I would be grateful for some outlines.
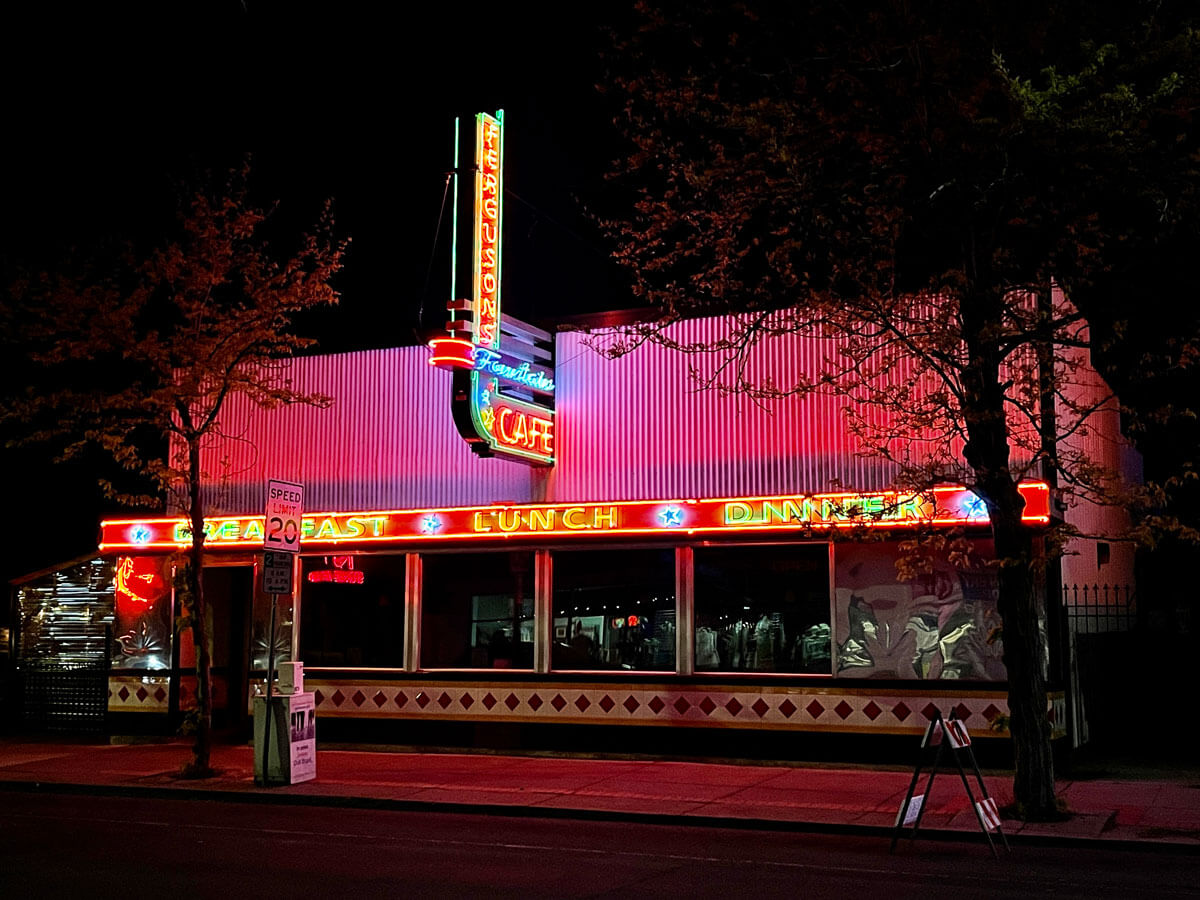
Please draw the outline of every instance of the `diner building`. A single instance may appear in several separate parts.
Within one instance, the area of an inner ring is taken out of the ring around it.
[[[381,725],[601,729],[690,729],[697,747],[717,731],[918,734],[934,710],[957,715],[977,737],[1006,735],[1006,679],[987,511],[981,499],[953,480],[917,494],[895,492],[896,468],[858,443],[842,398],[812,392],[760,403],[742,393],[698,388],[694,356],[648,341],[614,357],[597,351],[589,329],[546,331],[503,315],[498,301],[503,118],[481,115],[475,123],[475,193],[455,191],[456,229],[473,243],[453,263],[466,300],[451,300],[446,336],[420,346],[296,358],[282,372],[294,390],[333,398],[329,407],[294,405],[264,411],[239,394],[228,396],[217,436],[204,446],[205,591],[213,610],[215,725],[245,730],[254,694],[262,690],[269,657],[302,662],[319,720],[349,733],[381,733]],[[195,700],[195,656],[189,633],[172,628],[180,611],[175,565],[191,534],[182,514],[104,520],[97,554],[16,585],[14,656],[24,671],[93,667],[105,693],[84,718],[112,731],[170,731]],[[1080,740],[1087,722],[1071,679],[1070,586],[1125,585],[1126,594],[1105,595],[1105,608],[1127,607],[1133,578],[1132,550],[1085,544],[1046,569],[1042,587],[1054,732]],[[301,486],[303,511],[293,535],[295,590],[283,596],[263,592],[263,541],[278,536],[264,516],[266,484],[274,479]],[[818,366],[829,342],[789,333],[762,340],[742,360],[747,379],[797,385]],[[1026,526],[1038,534],[1060,516],[1092,534],[1117,533],[1119,513],[1066,503],[1035,470],[1022,484]],[[930,532],[962,536],[971,552],[941,555],[919,576],[900,581],[896,567],[908,541]],[[1124,450],[1116,411],[1101,410],[1079,440],[1094,461],[1121,469]],[[675,323],[670,334],[678,345],[711,346],[736,322],[715,317]],[[1082,365],[1078,390],[1106,394],[1098,376]]]
[[[429,365],[431,350],[421,346],[294,359],[287,372],[295,388],[336,398],[328,409],[297,405],[266,412],[233,395],[221,424],[224,438],[206,447],[206,592],[214,611],[214,684],[218,726],[244,727],[253,693],[261,688],[269,650],[271,597],[261,590],[264,489],[271,478],[303,484],[304,509],[295,595],[276,598],[275,660],[301,660],[321,719],[802,730],[867,733],[917,732],[930,709],[954,710],[978,736],[1004,734],[1005,679],[986,511],[976,496],[954,484],[914,497],[891,493],[889,465],[858,454],[838,399],[796,396],[766,407],[739,396],[695,389],[680,353],[650,344],[615,360],[596,353],[582,331],[553,336],[556,375],[553,466],[479,456],[458,433],[449,411],[455,372]],[[187,634],[173,638],[175,554],[191,541],[185,518],[167,515],[106,520],[97,556],[17,587],[18,659],[94,646],[97,626],[108,626],[107,712],[110,730],[167,730],[194,698],[194,655]],[[969,565],[940,559],[928,575],[900,582],[895,569],[902,542],[931,529],[954,529],[972,542]],[[1108,557],[1109,573],[1081,572],[1095,553],[1066,557],[1066,577],[1046,585],[1047,629],[1055,655],[1067,647],[1054,639],[1063,583],[1093,583],[1131,561]],[[783,382],[806,364],[803,340],[782,338],[757,350],[755,367]],[[1044,480],[1023,484],[1028,528],[1039,530],[1058,512]],[[711,341],[728,322],[700,319],[675,326],[687,340]],[[1067,731],[1067,681],[1059,680],[1050,714]]]

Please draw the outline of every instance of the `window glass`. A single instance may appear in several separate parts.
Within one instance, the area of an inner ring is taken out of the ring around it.
[[[827,544],[696,548],[694,555],[695,613],[695,670],[700,671],[724,671],[830,673],[830,606]]]
[[[141,556],[137,557],[119,557],[116,561],[113,577],[114,593],[113,652],[111,656],[112,670],[139,669],[169,669],[171,664],[172,610],[172,589],[173,574],[169,556]]]
[[[896,572],[901,549],[897,542],[836,545],[836,674],[843,677],[1004,681],[1006,675],[999,621],[997,571],[986,562],[994,556],[990,540],[970,541],[969,553],[958,552],[952,560],[944,551],[909,560],[909,566],[926,570],[901,582]]]
[[[421,664],[423,668],[533,668],[534,555],[532,551],[464,554],[431,554],[423,557]]]
[[[301,660],[308,666],[402,668],[403,662],[405,557],[401,555],[379,556],[342,556],[306,557],[302,560],[301,611]]]
[[[554,625],[551,666],[558,669],[675,671],[675,555],[673,549],[651,550],[567,551],[553,553]]]

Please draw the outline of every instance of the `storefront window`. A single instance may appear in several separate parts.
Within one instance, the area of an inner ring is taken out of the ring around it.
[[[695,612],[695,670],[701,671],[830,674],[830,613],[828,547],[822,544],[788,545],[696,548],[694,556]]]
[[[126,660],[114,631],[114,588],[115,574],[113,560],[97,559],[41,576],[18,587],[16,593],[17,630],[16,637],[16,661],[24,668],[37,665],[74,667],[103,665],[107,653],[114,668],[121,668]]]
[[[172,566],[169,558],[164,556],[119,557],[116,561],[113,577],[115,604],[111,666],[113,670],[140,669],[162,670],[170,668],[172,638]]]
[[[306,666],[403,668],[405,559],[404,555],[372,556],[348,556],[307,557],[302,560],[301,611],[301,659]]]
[[[423,668],[508,668],[529,669],[533,667],[534,557],[532,551],[461,554],[430,554],[423,557],[422,594],[421,663]]]
[[[894,542],[835,546],[836,672],[837,676],[911,679],[1005,680],[999,624],[997,572],[986,563],[993,555],[991,541],[972,541],[970,555],[952,560],[937,553],[923,562],[926,572],[903,582],[896,577],[900,546]]]
[[[553,553],[554,612],[552,666],[557,669],[674,671],[676,618],[674,549],[655,550],[569,551]]]

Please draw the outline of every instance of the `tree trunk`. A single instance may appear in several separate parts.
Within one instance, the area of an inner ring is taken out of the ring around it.
[[[993,528],[997,558],[1002,561],[999,576],[999,608],[1003,629],[1004,660],[1007,671],[1011,735],[1015,760],[1014,798],[1022,815],[1029,820],[1046,820],[1056,816],[1055,781],[1045,675],[1046,647],[1036,595],[1039,580],[1036,576],[1033,537],[1029,529],[1020,523],[1021,503],[1013,513],[998,510],[994,513]]]
[[[192,630],[196,656],[197,692],[198,716],[192,762],[185,769],[185,774],[194,777],[205,777],[213,773],[210,764],[212,734],[211,661],[208,606],[203,589],[203,545],[205,536],[203,526],[204,518],[201,494],[200,451],[198,438],[188,441],[188,486],[192,537],[189,585],[192,595]]]
[[[1033,534],[1020,520],[1025,504],[1009,466],[1009,438],[999,352],[987,336],[1002,319],[1003,297],[998,294],[965,297],[962,304],[964,332],[969,361],[963,370],[964,400],[962,410],[969,437],[962,453],[975,475],[975,489],[988,506],[999,570],[999,610],[1003,632],[1004,660],[1008,677],[1010,726],[1015,765],[1014,798],[1020,812],[1026,819],[1043,820],[1058,816],[1044,668],[1045,643],[1040,624],[1035,592],[1038,583]]]

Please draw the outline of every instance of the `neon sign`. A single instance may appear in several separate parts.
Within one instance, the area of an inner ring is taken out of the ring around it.
[[[554,464],[553,335],[501,313],[504,145],[503,112],[476,114],[474,134],[474,187],[470,212],[461,217],[470,229],[460,234],[458,180],[463,171],[459,157],[459,124],[455,122],[454,247],[452,254],[449,336],[430,340],[430,364],[452,370],[452,412],[457,429],[478,456],[499,456],[539,465]],[[460,237],[471,240],[470,270],[461,274],[457,250]],[[459,274],[471,287],[471,299],[458,297]]]
[[[365,583],[365,573],[355,568],[353,556],[345,555],[324,558],[324,562],[330,568],[309,571],[305,579],[310,583],[328,583],[361,585]]]
[[[528,361],[513,361],[504,354],[481,347],[474,349],[473,367],[486,374],[490,374],[541,393],[554,393],[554,378],[544,369],[532,366]]]
[[[474,286],[477,343],[488,347],[497,346],[499,342],[501,194],[502,180],[501,158],[502,148],[501,129],[502,115],[501,111],[496,117],[480,113],[476,118],[476,152]]]
[[[302,534],[306,545],[338,545],[419,544],[440,541],[500,541],[513,539],[609,537],[627,535],[674,537],[681,535],[820,532],[851,528],[908,528],[923,526],[986,525],[989,519],[977,496],[963,487],[942,487],[923,494],[901,495],[893,492],[824,494],[714,499],[691,499],[592,503],[498,505],[343,514],[320,513],[303,517]],[[101,550],[173,549],[190,543],[190,526],[184,518],[103,521]],[[220,517],[205,522],[206,544],[216,549],[261,546],[262,517]],[[1021,520],[1030,526],[1049,523],[1049,487],[1041,481],[1018,485],[1026,503]],[[133,544],[130,534],[136,529],[150,537],[142,544]]]

